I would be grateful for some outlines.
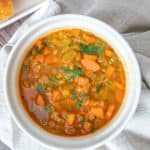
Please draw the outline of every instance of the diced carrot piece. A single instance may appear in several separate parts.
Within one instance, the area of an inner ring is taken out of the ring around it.
[[[105,51],[105,55],[108,57],[112,57],[113,56],[113,52],[111,50],[107,49]]]
[[[51,53],[48,47],[45,47],[43,51],[43,54],[46,55],[47,55]]]
[[[93,114],[89,114],[88,117],[90,121],[91,119],[91,121],[95,119],[95,116]]]
[[[107,119],[111,117],[113,114],[115,107],[115,105],[114,104],[110,104],[108,107],[106,114],[106,117]]]
[[[122,98],[123,98],[124,94],[123,90],[118,90],[120,89],[116,90],[115,97],[116,95],[116,100],[117,102],[121,102]]]
[[[106,71],[106,77],[109,78],[110,78],[114,71],[114,67],[113,67],[109,65]]]
[[[78,61],[82,60],[81,59],[81,54],[78,52],[76,55],[75,59]]]
[[[75,114],[68,114],[67,117],[66,123],[70,125],[73,124],[73,123],[75,119]]]
[[[92,126],[90,122],[85,122],[84,124],[84,128],[86,131],[90,131],[91,130],[91,126]]]
[[[42,41],[41,40],[37,40],[36,42],[36,46],[40,49],[41,49],[43,45],[42,46]]]
[[[50,65],[56,62],[56,58],[51,54],[49,54],[45,56],[45,63],[48,65]]]
[[[115,82],[116,87],[120,89],[124,89],[124,86],[120,83],[116,81]]]
[[[38,94],[37,98],[36,99],[36,104],[40,106],[44,106],[45,104],[45,102],[42,96],[43,95]]]
[[[63,89],[62,92],[63,96],[67,97],[68,96],[70,95],[70,91],[67,89]]]
[[[44,62],[44,55],[40,54],[38,55],[37,56],[36,54],[35,59],[40,62]]]
[[[91,55],[85,54],[83,55],[84,59],[93,60],[95,61],[97,58],[97,56],[95,55]]]
[[[74,29],[73,28],[72,33],[75,37],[79,37],[80,35],[80,30],[78,29]]]
[[[85,77],[78,77],[80,78],[76,78],[77,84],[80,86],[84,86],[89,84],[89,79]]]
[[[95,115],[93,116],[97,117],[101,119],[104,119],[104,113],[103,109],[99,107],[100,108],[94,107],[96,108],[92,108],[89,113]]]
[[[61,94],[60,91],[56,90],[53,90],[52,95],[52,99],[55,101],[59,100],[61,98]]]
[[[124,71],[123,70],[119,73],[121,74],[120,79],[123,84],[125,84],[126,79],[125,81]]]
[[[81,63],[85,69],[91,71],[95,72],[101,69],[100,68],[100,67],[97,62],[96,62],[92,60],[85,59],[81,60]]]
[[[95,42],[95,38],[89,35],[85,34],[82,35],[82,36],[85,41],[87,44],[91,44]]]
[[[50,54],[48,55],[46,55],[45,58],[45,63],[49,65],[50,64],[52,63],[52,55]]]
[[[31,87],[30,86],[30,81],[26,79],[23,81],[23,85],[27,88]]]

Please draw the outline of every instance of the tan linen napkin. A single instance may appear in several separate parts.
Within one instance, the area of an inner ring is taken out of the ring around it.
[[[114,27],[118,31],[127,39],[133,49],[136,53],[139,62],[141,67],[143,86],[139,104],[135,114],[131,120],[128,123],[126,127],[119,136],[114,139],[106,144],[106,145],[97,149],[102,150],[150,150],[150,1],[148,0],[90,0],[67,0],[69,1],[63,0],[57,0],[63,7],[64,13],[77,13],[92,16],[102,20]]]
[[[3,74],[5,67],[5,63],[7,63],[7,58],[13,46],[16,42],[31,26],[40,21],[44,19],[48,18],[61,12],[60,6],[54,1],[52,0],[46,0],[43,4],[41,8],[25,21],[22,25],[16,32],[8,42],[8,43],[1,48],[0,53],[0,140],[1,140],[12,149],[17,150],[42,150],[47,148],[44,148],[36,142],[34,141],[28,136],[20,130],[13,120],[12,120],[8,111],[7,105],[6,105],[3,92],[3,86],[2,88],[3,82]]]

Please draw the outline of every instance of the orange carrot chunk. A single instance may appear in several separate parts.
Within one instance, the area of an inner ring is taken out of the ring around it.
[[[49,54],[45,56],[45,63],[48,65],[50,65],[56,62],[57,58],[56,60],[56,56],[55,58],[52,54]]]
[[[56,101],[60,99],[61,97],[61,93],[57,90],[53,90],[52,95],[53,100]]]
[[[116,87],[122,90],[124,89],[124,84],[122,84],[117,81],[115,81],[115,83]]]
[[[105,55],[108,57],[112,57],[113,56],[113,52],[111,50],[107,49],[105,51]]]
[[[75,78],[77,79],[75,80],[79,86],[87,86],[89,83],[89,79],[85,77],[77,77],[79,78]]]
[[[114,104],[110,104],[108,107],[106,114],[106,118],[109,119],[111,116],[112,118],[113,113],[115,109],[115,105]]]
[[[40,106],[44,106],[45,104],[45,102],[42,96],[43,95],[38,94],[37,98],[36,99],[36,104]]]
[[[43,45],[42,46],[42,41],[41,40],[37,40],[36,42],[36,46],[40,49],[41,49]]]
[[[80,36],[80,30],[78,29],[73,29],[72,32],[73,36],[78,37]]]
[[[90,114],[91,114],[98,118],[103,119],[104,119],[104,112],[102,108],[100,107],[93,107],[92,109],[91,107]]]
[[[110,66],[109,65],[106,71],[106,77],[109,78],[110,78],[114,71],[114,67]]]
[[[85,54],[83,55],[84,59],[93,60],[95,61],[97,58],[97,56],[95,55],[91,55]]]
[[[66,123],[70,125],[72,125],[75,120],[75,114],[68,114],[67,117]]]
[[[121,90],[117,89],[115,94],[116,98],[117,103],[118,102],[121,102],[124,95],[124,94],[123,90]]]
[[[91,44],[95,42],[95,38],[89,35],[83,34],[82,36],[85,41],[87,44]]]
[[[36,60],[42,63],[43,61],[44,63],[44,57],[41,53],[40,55],[36,55],[35,58]]]
[[[45,49],[44,47],[43,54],[46,55],[47,55],[51,53],[50,49],[47,47]]]
[[[85,59],[81,60],[81,63],[85,69],[91,71],[95,72],[101,69],[100,68],[100,67],[97,62],[96,62],[92,60]]]

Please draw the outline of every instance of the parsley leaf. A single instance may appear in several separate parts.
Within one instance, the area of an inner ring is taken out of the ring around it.
[[[104,56],[104,52],[105,46],[104,44],[100,45],[101,46],[89,45],[81,44],[80,47],[80,51],[87,54],[98,55]]]
[[[81,44],[80,47],[80,51],[87,54],[96,54],[97,52],[97,50],[95,46],[93,45],[89,45]]]
[[[84,73],[80,68],[72,69],[68,68],[70,67],[63,67],[62,66],[61,71],[68,75],[72,77],[77,77],[85,75],[84,74]]]
[[[74,100],[78,97],[77,93],[74,91],[72,91],[71,95],[71,99]]]
[[[47,41],[44,41],[43,44],[45,46],[49,46],[51,44]]]
[[[80,98],[87,99],[89,98],[89,94],[88,93],[84,93],[80,95],[82,97]]]
[[[102,87],[102,84],[98,84],[96,87],[96,91],[98,94],[101,89]]]
[[[97,54],[98,54],[103,57],[104,55],[104,50],[105,46],[104,45],[100,45],[97,49]]]
[[[107,80],[106,83],[106,85],[111,86],[112,82],[109,80]]]
[[[37,54],[41,54],[42,53],[40,49],[36,47],[37,48],[34,48],[35,53]]]
[[[81,109],[79,108],[83,105],[83,101],[82,100],[78,100],[76,104],[77,109]]]
[[[49,79],[49,86],[51,89],[55,89],[59,86],[57,84],[57,80],[56,76],[51,76]]]
[[[40,83],[39,83],[37,87],[36,86],[36,91],[40,93],[44,91],[45,89],[44,85]]]
[[[67,76],[66,79],[68,83],[72,82],[74,78],[73,76]]]
[[[49,113],[53,112],[52,111],[52,109],[51,105],[48,105],[44,107],[45,111]]]
[[[74,91],[72,91],[71,96],[71,97],[74,101],[75,99],[78,100],[84,100],[89,98],[89,94],[87,93],[78,94]]]

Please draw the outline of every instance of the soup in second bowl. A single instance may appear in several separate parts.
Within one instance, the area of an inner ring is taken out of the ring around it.
[[[104,127],[115,115],[121,106],[125,93],[126,82],[125,77],[125,73],[123,65],[113,49],[110,45],[100,38],[88,32],[81,29],[63,29],[48,34],[35,42],[24,59],[20,70],[19,87],[22,102],[30,117],[38,124],[47,131],[51,133],[63,136],[77,136],[86,135]]]

